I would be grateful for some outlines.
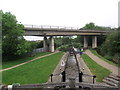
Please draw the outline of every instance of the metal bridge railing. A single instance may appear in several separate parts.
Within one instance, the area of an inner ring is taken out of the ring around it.
[[[25,24],[24,27],[27,28],[33,28],[46,29],[63,29],[68,30],[66,29],[73,30],[78,30],[80,28],[76,27],[71,27],[59,26],[55,26],[43,25],[29,25]]]

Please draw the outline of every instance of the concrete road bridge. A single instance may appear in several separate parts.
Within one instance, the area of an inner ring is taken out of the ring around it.
[[[110,31],[98,30],[80,30],[79,28],[71,27],[55,26],[45,26],[29,25],[24,25],[25,34],[23,35],[28,36],[42,36],[44,37],[44,41],[43,46],[44,46],[44,50],[46,51],[50,50],[48,51],[54,52],[54,38],[52,37],[57,36],[71,36],[80,35],[84,36],[84,48],[88,48],[88,40],[87,36],[92,36],[92,48],[96,48],[97,46],[97,36],[101,35],[105,35]],[[49,47],[47,46],[48,42],[47,37],[50,37],[50,43]]]

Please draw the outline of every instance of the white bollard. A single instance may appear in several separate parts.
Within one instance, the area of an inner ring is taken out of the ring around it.
[[[12,90],[13,86],[14,85],[8,85],[8,90]]]
[[[61,66],[65,66],[65,63],[62,59],[61,64]]]

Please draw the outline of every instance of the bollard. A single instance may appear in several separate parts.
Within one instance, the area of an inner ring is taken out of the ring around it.
[[[13,85],[8,85],[8,90],[12,90],[13,89]]]
[[[62,73],[62,82],[65,82],[66,81],[65,72],[64,70]]]
[[[93,77],[93,84],[94,84],[96,76],[94,74]]]
[[[83,81],[82,78],[83,73],[81,71],[79,74],[79,82],[82,82]]]
[[[7,89],[4,85],[0,84],[0,90],[7,90]]]
[[[52,81],[53,74],[49,75],[51,76],[51,83]]]

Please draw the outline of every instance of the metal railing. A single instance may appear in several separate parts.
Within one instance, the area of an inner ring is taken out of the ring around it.
[[[44,48],[36,48],[38,49],[34,49],[32,53],[36,54],[37,53],[44,52],[45,51]]]
[[[78,30],[80,28],[76,27],[71,27],[59,26],[55,26],[43,25],[29,25],[25,24],[24,27],[26,28],[30,28],[43,29],[63,29],[68,30],[66,29],[73,30]]]

